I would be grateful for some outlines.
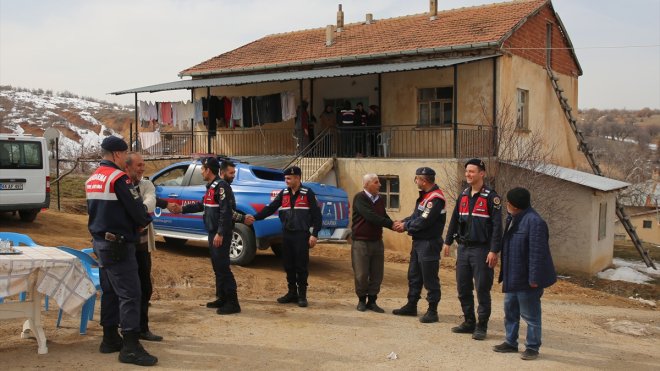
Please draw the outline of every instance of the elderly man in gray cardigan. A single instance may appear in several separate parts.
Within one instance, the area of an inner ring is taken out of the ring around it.
[[[378,313],[384,313],[383,309],[376,304],[377,297],[383,279],[384,269],[384,246],[382,238],[383,226],[392,230],[393,222],[386,212],[385,199],[379,196],[380,182],[377,174],[366,174],[363,178],[363,191],[356,194],[353,200],[352,223],[352,246],[351,250],[352,262],[355,278],[355,288],[359,301],[357,307],[357,311],[365,311],[369,309]]]

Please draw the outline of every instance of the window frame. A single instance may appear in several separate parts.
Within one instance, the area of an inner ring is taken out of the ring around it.
[[[643,220],[642,223],[642,228],[645,229],[652,229],[653,221],[654,220]]]
[[[430,127],[445,127],[452,126],[455,106],[453,97],[454,93],[454,85],[446,85],[442,86],[417,88],[417,97],[416,101],[417,115],[417,127]],[[440,118],[437,124],[433,123],[433,118],[434,104],[438,104],[439,108]],[[422,91],[432,89],[436,93],[434,98],[421,99],[423,95]],[[439,93],[441,89],[451,89],[451,98],[441,98]],[[427,105],[426,111],[426,122],[422,122],[422,105]],[[448,117],[444,116],[446,112],[445,107],[446,103],[452,105]]]
[[[606,238],[607,234],[607,215],[608,203],[606,202],[601,202],[599,206],[598,232],[598,241],[600,241]]]
[[[520,88],[517,88],[516,95],[516,130],[523,130],[521,131],[529,130],[529,90]],[[521,97],[523,98],[521,102]]]
[[[385,198],[385,207],[387,211],[400,211],[401,205],[401,186],[400,177],[397,175],[388,174],[386,175],[378,175],[379,180],[381,184],[381,188],[379,191],[380,196]],[[395,192],[391,190],[391,181],[395,179],[398,183],[398,191]],[[396,196],[398,200],[398,207],[391,207],[391,196]],[[382,188],[385,187],[383,192]]]

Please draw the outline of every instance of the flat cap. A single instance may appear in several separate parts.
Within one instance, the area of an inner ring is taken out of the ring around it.
[[[516,187],[507,192],[507,201],[516,208],[523,210],[527,209],[527,208],[531,207],[531,197],[530,193],[527,189],[520,187]]]
[[[487,170],[486,169],[485,164],[482,160],[477,158],[473,158],[466,162],[464,167],[467,168],[468,165],[474,165],[478,167],[483,171]]]
[[[207,157],[202,160],[202,165],[207,168],[216,169],[216,170],[220,168],[220,164],[218,160],[214,157]]]
[[[128,146],[126,142],[122,139],[118,137],[114,136],[108,136],[103,140],[101,144],[101,148],[107,151],[113,152],[126,151],[128,150]]]
[[[296,175],[301,176],[302,174],[302,172],[300,168],[296,166],[292,166],[284,170],[284,175]]]
[[[421,167],[417,169],[415,175],[422,175],[435,176],[436,174],[434,170],[432,168],[428,167]]]

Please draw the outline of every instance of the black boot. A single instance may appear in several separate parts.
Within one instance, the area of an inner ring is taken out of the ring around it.
[[[289,284],[288,287],[288,293],[283,296],[277,299],[277,302],[282,304],[289,303],[294,303],[298,301],[298,297],[296,285],[295,284],[293,285]]]
[[[366,301],[367,297],[365,296],[360,296],[359,299],[359,301],[356,309],[359,311],[363,312],[367,310],[367,305]]]
[[[472,338],[475,340],[483,340],[486,338],[487,334],[487,330],[488,320],[479,320],[473,333]]]
[[[306,297],[307,287],[305,286],[301,286],[299,287],[298,288],[298,298],[297,302],[299,307],[306,307],[308,306],[308,302]]]
[[[368,309],[378,313],[383,313],[386,311],[380,307],[376,304],[377,296],[378,295],[368,295],[368,301],[366,305],[366,309]]]
[[[465,316],[465,321],[458,326],[452,328],[451,331],[455,333],[473,333],[475,329],[475,321],[474,317],[470,318],[471,317]]]
[[[408,316],[416,316],[417,314],[417,300],[408,299],[408,302],[402,307],[398,309],[394,309],[392,313],[395,315]]]
[[[138,336],[139,338],[139,333],[135,332],[129,332],[124,334],[124,342],[118,358],[120,362],[133,364],[141,366],[152,366],[156,364],[158,360],[157,358],[149,354],[139,343]]]
[[[429,303],[429,306],[427,311],[424,315],[424,316],[420,318],[420,322],[423,323],[431,323],[438,322],[439,320],[437,309],[438,304],[437,302],[435,303]]]
[[[118,326],[103,326],[103,337],[101,345],[100,343],[99,351],[102,353],[111,353],[121,351],[123,342],[121,337],[118,332]]]
[[[226,300],[223,306],[217,309],[217,314],[224,315],[238,313],[242,312],[238,301],[237,292],[233,291],[234,292],[227,292],[225,295]]]

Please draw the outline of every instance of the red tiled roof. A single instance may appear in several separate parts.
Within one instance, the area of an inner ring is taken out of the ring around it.
[[[244,69],[266,69],[270,66],[294,63],[310,63],[326,59],[351,56],[364,56],[432,48],[446,48],[473,44],[498,43],[523,20],[550,0],[521,0],[456,9],[439,12],[436,20],[430,20],[428,14],[424,14],[377,20],[371,24],[357,23],[345,25],[340,33],[334,33],[334,44],[326,48],[326,29],[321,28],[270,35],[210,59],[181,72],[180,76],[221,73]]]

